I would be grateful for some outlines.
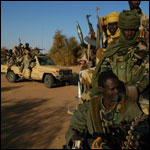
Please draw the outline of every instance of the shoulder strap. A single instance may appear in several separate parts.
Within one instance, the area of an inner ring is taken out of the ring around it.
[[[102,122],[100,116],[99,110],[102,98],[101,96],[97,97],[96,97],[91,100],[91,114],[94,127],[95,131],[95,132],[100,133],[104,133],[102,126]]]

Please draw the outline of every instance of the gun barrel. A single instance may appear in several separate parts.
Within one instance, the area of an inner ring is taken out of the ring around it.
[[[79,38],[81,43],[84,43],[82,31],[78,22],[77,20],[76,22],[77,30]]]

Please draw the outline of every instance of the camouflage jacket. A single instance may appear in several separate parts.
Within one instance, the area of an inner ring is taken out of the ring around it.
[[[131,47],[125,51],[119,53],[117,52],[108,57],[107,57],[104,59],[99,67],[100,68],[100,72],[97,73],[99,74],[104,71],[108,70],[112,70],[118,77],[119,79],[128,85],[136,85],[136,86],[139,90],[141,92],[148,86],[149,80],[149,53],[147,49],[143,44],[139,43],[136,47]],[[99,85],[96,85],[99,76],[95,77],[96,76],[92,77],[93,83],[92,87],[96,86],[97,87]],[[113,49],[112,50],[113,52]]]
[[[105,109],[102,103],[102,95],[98,97],[96,97],[94,98],[89,101],[84,102],[86,103],[81,104],[78,106],[78,110],[76,110],[73,116],[68,130],[66,134],[66,141],[69,148],[69,143],[72,136],[74,134],[77,132],[81,133],[81,136],[87,129],[87,132],[91,135],[95,133],[100,133],[105,134],[105,130],[109,125],[113,125],[113,124],[117,125],[124,121],[130,121],[142,113],[137,104],[136,101],[132,101],[131,99],[123,99],[116,104],[115,107],[108,111]]]
[[[117,75],[119,79],[129,85],[136,85],[136,86],[141,92],[147,87],[149,78],[149,58],[148,51],[146,51],[146,47],[143,47],[145,46],[139,44],[138,47],[139,48],[130,48],[126,54],[118,53],[108,58],[106,58],[101,67],[102,68],[101,71],[102,72],[108,69],[112,69],[113,72]],[[110,66],[107,65],[110,63]]]
[[[146,30],[147,22],[147,18],[144,12],[142,12],[142,14],[140,16],[140,28],[139,26],[140,36],[141,38],[145,38]]]
[[[8,66],[9,67],[10,67],[15,64],[16,57],[13,55],[10,56],[10,55],[6,57],[7,61],[6,63]]]

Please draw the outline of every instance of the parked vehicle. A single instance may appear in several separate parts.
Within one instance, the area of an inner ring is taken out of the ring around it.
[[[54,84],[58,83],[58,81],[61,82],[68,84],[72,78],[72,69],[65,68],[60,66],[57,66],[54,61],[53,61],[51,57],[47,56],[36,56],[35,55],[34,60],[32,63],[31,79],[32,80],[37,80],[42,81],[44,82],[46,87],[49,88],[53,87]],[[12,65],[14,66],[9,67],[4,63],[2,63],[2,62],[6,62],[2,60],[1,61],[1,68],[1,72],[6,73],[6,77],[9,82],[13,83],[17,81],[20,78],[28,79],[27,74],[28,69],[24,69],[23,72],[20,72],[20,66]]]

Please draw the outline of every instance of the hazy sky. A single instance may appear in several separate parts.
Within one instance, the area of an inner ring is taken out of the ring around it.
[[[68,38],[74,35],[79,42],[76,26],[76,21],[78,21],[82,30],[84,37],[88,35],[89,30],[86,18],[87,14],[91,15],[90,20],[96,32],[96,26],[97,22],[96,13],[96,9],[97,5],[100,8],[99,13],[100,17],[104,16],[114,11],[119,13],[123,10],[128,10],[129,8],[128,1],[1,1],[1,47],[5,46],[7,49],[13,48],[14,45],[18,45],[19,41],[19,36],[23,44],[28,42],[33,49],[36,45],[40,48],[45,48],[45,52],[49,51],[52,45],[53,41],[53,36],[57,30],[61,30],[63,35],[64,33]],[[143,11],[149,19],[149,1],[142,1],[140,5]]]

